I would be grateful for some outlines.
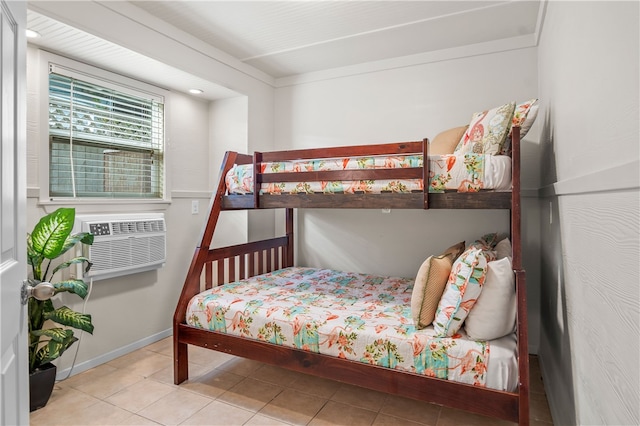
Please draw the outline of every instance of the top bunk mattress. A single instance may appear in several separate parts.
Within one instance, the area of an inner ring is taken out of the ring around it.
[[[513,333],[493,341],[476,341],[469,339],[463,330],[451,337],[436,337],[432,326],[418,331],[413,323],[410,306],[414,279],[386,277],[321,269],[292,267],[213,288],[194,296],[188,304],[186,322],[191,326],[380,366],[498,390],[515,391],[518,382],[516,337]]]
[[[428,192],[437,193],[451,190],[461,192],[475,192],[485,189],[507,191],[511,189],[511,157],[503,155],[491,155],[467,153],[429,156],[429,175]],[[311,159],[260,163],[260,171],[264,174],[277,173],[380,169],[423,168],[423,155],[394,155],[392,156],[377,156]],[[386,179],[382,180],[327,181],[272,182],[260,184],[260,194],[336,193],[378,193],[393,192],[397,193],[424,192],[423,179]],[[233,165],[225,177],[228,194],[251,194],[254,190],[253,164]]]

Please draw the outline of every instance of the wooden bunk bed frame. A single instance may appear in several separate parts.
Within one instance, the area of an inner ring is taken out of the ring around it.
[[[173,319],[174,383],[179,384],[188,379],[188,345],[195,345],[317,376],[423,401],[460,409],[525,425],[529,424],[529,366],[527,336],[527,317],[525,273],[522,263],[520,188],[520,128],[514,127],[512,131],[512,192],[484,190],[476,193],[429,193],[427,184],[421,193],[275,195],[259,194],[260,182],[420,178],[428,182],[428,161],[424,161],[424,167],[409,169],[362,170],[266,174],[259,173],[260,162],[312,158],[411,153],[422,153],[426,160],[428,153],[428,141],[363,146],[257,153],[252,156],[226,152],[217,189],[211,200],[208,219],[190,265]],[[269,272],[294,265],[294,239],[293,208],[319,208],[509,209],[511,222],[512,264],[515,276],[517,300],[517,344],[519,379],[516,392],[504,392],[333,357],[189,326],[185,319],[188,302],[193,296],[213,286]],[[220,248],[210,248],[213,235],[221,211],[228,210],[285,208],[286,234],[281,237]],[[226,195],[225,174],[235,164],[254,164],[254,192],[247,195]]]

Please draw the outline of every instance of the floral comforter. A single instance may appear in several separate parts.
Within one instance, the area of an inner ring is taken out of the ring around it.
[[[497,156],[469,153],[459,155],[446,155],[429,157],[429,192],[443,192],[447,190],[455,190],[461,192],[476,192],[482,189],[509,190],[511,185],[511,159],[507,156]],[[260,194],[332,193],[340,193],[423,192],[423,181],[419,179],[398,179],[394,180],[317,181],[263,183],[260,190]],[[423,167],[423,155],[399,155],[397,156],[380,156],[301,160],[281,162],[267,162],[261,164],[261,173],[268,173],[343,170]],[[253,192],[253,165],[235,165],[225,176],[229,194],[247,194]]]
[[[489,342],[467,340],[462,333],[448,338],[436,338],[432,328],[416,330],[411,319],[410,304],[413,280],[334,271],[335,270],[293,267],[214,288],[197,295],[190,301],[186,320],[189,325],[235,335],[380,366],[481,386],[485,386],[486,371],[489,360]]]

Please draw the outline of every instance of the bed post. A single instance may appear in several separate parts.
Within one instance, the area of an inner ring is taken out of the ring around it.
[[[429,189],[429,171],[428,150],[429,142],[428,138],[423,138],[423,166],[422,170],[423,174],[422,178],[423,186],[423,209],[428,209],[429,207],[428,203]]]
[[[521,164],[520,157],[520,128],[515,125],[512,129],[512,192],[511,215],[511,237],[514,244],[513,251],[513,268],[516,270],[522,270],[521,235],[521,195],[520,168]]]
[[[518,313],[517,320],[518,357],[519,385],[518,392],[519,396],[518,403],[519,425],[529,425],[529,372],[528,341],[526,307],[526,279],[524,270],[518,270],[516,273],[516,281],[518,289],[517,294]]]
[[[294,263],[294,225],[293,208],[287,208],[285,212],[287,244],[285,260],[286,264],[282,267],[292,267]]]
[[[517,330],[519,385],[518,390],[519,397],[518,401],[519,407],[519,424],[524,425],[529,424],[529,364],[527,322],[526,279],[522,263],[521,203],[521,160],[520,127],[514,126],[512,130],[512,196],[511,219],[511,231],[513,246],[513,267],[516,278],[517,312]]]
[[[262,152],[254,152],[253,161],[253,183],[254,187],[253,190],[254,208],[258,208],[260,207],[259,203],[260,197],[259,197],[261,185],[261,173]]]
[[[195,250],[173,318],[173,341],[174,363],[174,383],[179,384],[188,378],[188,353],[187,344],[180,342],[179,325],[185,322],[186,311],[189,298],[200,291],[200,276],[208,254],[215,229],[221,210],[222,198],[226,191],[225,176],[237,160],[237,152],[227,151],[224,157],[220,172],[219,180],[216,192],[212,195],[209,206],[209,215],[202,232],[202,237],[200,243]]]

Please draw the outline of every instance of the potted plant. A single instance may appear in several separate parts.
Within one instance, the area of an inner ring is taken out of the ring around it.
[[[73,293],[84,299],[88,292],[88,286],[82,279],[71,278],[53,282],[56,274],[72,265],[83,265],[85,273],[91,268],[91,263],[87,257],[75,257],[66,261],[60,258],[79,243],[89,245],[93,244],[93,234],[84,232],[72,234],[75,218],[75,208],[61,208],[41,218],[27,238],[27,261],[30,266],[29,283],[32,287],[32,296],[28,300],[29,363],[31,411],[43,407],[50,397],[55,382],[56,366],[50,362],[61,356],[72,344],[78,340],[71,328],[82,330],[92,334],[94,328],[90,315],[77,312],[65,306],[56,308],[49,297],[62,292]],[[42,376],[46,377],[47,384],[42,384],[37,381]]]

